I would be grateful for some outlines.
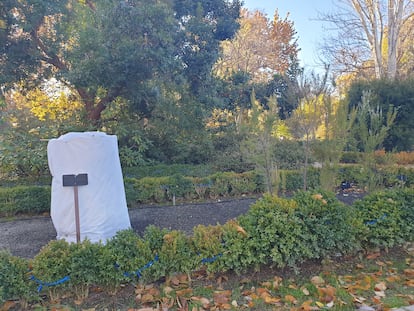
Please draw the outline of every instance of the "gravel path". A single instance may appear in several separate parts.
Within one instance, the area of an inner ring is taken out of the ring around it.
[[[152,224],[161,228],[176,229],[191,234],[193,228],[199,224],[210,225],[223,224],[228,220],[236,217],[246,212],[255,199],[240,199],[236,200],[208,203],[158,207],[158,206],[133,209],[129,211],[132,228],[140,234],[142,234],[147,226]],[[50,241],[56,238],[56,233],[50,217],[33,217],[29,219],[20,219],[12,221],[0,222],[0,250],[5,249],[10,251],[13,255],[25,258],[32,258],[38,253],[40,249]]]

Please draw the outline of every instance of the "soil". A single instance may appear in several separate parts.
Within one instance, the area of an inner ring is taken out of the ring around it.
[[[240,198],[235,199],[192,204],[188,203],[171,206],[143,206],[129,210],[129,214],[132,228],[139,234],[142,235],[148,225],[152,225],[173,230],[181,230],[190,235],[194,227],[200,224],[207,225],[223,224],[229,220],[247,212],[251,204],[255,202],[258,198]],[[0,220],[0,250],[4,249],[9,250],[12,255],[18,256],[24,258],[33,258],[40,250],[45,245],[50,241],[56,238],[56,232],[49,214],[44,216],[22,217],[12,220]],[[362,196],[360,193],[338,193],[337,197],[346,204],[350,204]]]

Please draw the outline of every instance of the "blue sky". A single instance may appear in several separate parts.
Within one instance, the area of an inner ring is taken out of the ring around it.
[[[333,8],[332,0],[248,0],[244,0],[244,6],[250,10],[258,9],[266,13],[271,20],[277,8],[281,18],[284,18],[289,11],[289,19],[294,22],[294,26],[297,32],[298,42],[299,46],[302,50],[299,54],[302,66],[308,69],[318,71],[317,62],[317,47],[322,41],[324,31],[322,22],[314,20],[318,17],[318,12],[325,13],[332,12]]]

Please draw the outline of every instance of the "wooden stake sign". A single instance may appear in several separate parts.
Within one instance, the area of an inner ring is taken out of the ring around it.
[[[88,175],[86,174],[80,174],[76,175],[72,174],[70,175],[63,175],[63,186],[65,187],[69,187],[69,186],[74,188],[74,195],[75,213],[76,233],[76,237],[77,243],[80,243],[80,224],[79,209],[78,190],[78,186],[81,186],[88,185]]]

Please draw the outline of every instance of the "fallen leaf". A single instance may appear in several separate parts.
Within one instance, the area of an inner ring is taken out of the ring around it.
[[[311,283],[315,285],[316,286],[320,286],[325,284],[325,280],[321,277],[319,276],[315,276],[311,278]]]
[[[381,283],[377,283],[374,288],[375,291],[385,291],[387,288],[386,284],[384,283],[386,282],[379,282]]]
[[[145,303],[154,302],[155,300],[154,296],[153,296],[149,294],[144,294],[143,296],[142,294],[141,301],[143,303]]]
[[[409,277],[414,277],[414,269],[405,269],[404,272],[405,275]]]
[[[307,296],[311,295],[310,294],[309,290],[307,288],[303,288],[302,291],[303,294]]]
[[[385,265],[387,264],[381,261],[376,261],[376,264],[381,267],[387,266]]]
[[[301,310],[306,311],[319,310],[319,308],[317,307],[311,306],[312,302],[313,304],[313,300],[308,300],[304,302],[303,302],[300,308]]]
[[[358,296],[356,296],[352,294],[350,295],[353,297],[353,301],[357,303],[361,303],[360,304],[364,303],[365,300],[366,302],[366,298]]]
[[[320,301],[326,303],[332,302],[335,298],[336,289],[335,288],[331,286],[328,286],[324,288],[318,288],[319,298]]]
[[[261,285],[262,286],[266,288],[271,289],[272,287],[272,282],[268,281],[264,282],[262,282]]]
[[[228,303],[224,303],[226,304],[221,304],[220,306],[220,310],[230,310],[232,309],[232,305]]]
[[[386,278],[387,282],[391,283],[400,281],[402,279],[397,275],[392,275],[394,276],[390,276]]]
[[[256,292],[259,296],[268,295],[269,295],[269,290],[266,288],[257,288]]]
[[[298,301],[297,300],[294,296],[290,295],[286,295],[284,299],[286,302],[289,302],[293,304],[297,304]]]
[[[221,306],[229,303],[232,292],[229,290],[225,291],[217,291],[213,293],[213,299],[216,305],[220,305]]]
[[[184,289],[176,291],[176,295],[179,297],[185,297],[189,298],[193,293],[193,289],[191,288],[188,288]]]
[[[380,252],[374,252],[376,253],[371,253],[366,256],[367,259],[372,260],[370,259],[375,259],[381,256]]]
[[[267,296],[265,297],[264,298],[264,302],[267,304],[279,304],[281,300],[281,298],[271,297],[272,296]]]
[[[414,279],[412,280],[407,280],[405,284],[410,287],[414,287]]]

